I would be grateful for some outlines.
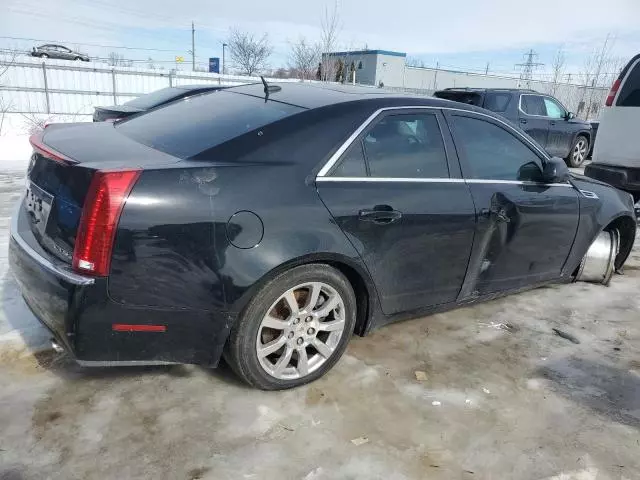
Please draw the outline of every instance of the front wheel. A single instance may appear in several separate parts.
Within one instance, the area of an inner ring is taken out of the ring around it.
[[[337,270],[326,265],[315,264],[296,267],[278,276],[263,287],[253,298],[232,329],[225,353],[226,360],[237,374],[246,382],[255,387],[267,390],[277,390],[295,387],[315,380],[331,369],[344,352],[354,329],[356,316],[356,304],[354,292],[348,280]]]
[[[50,57],[46,54],[44,53],[40,55],[40,58],[45,59]]]
[[[585,135],[579,135],[576,139],[569,155],[566,159],[571,167],[580,167],[583,163],[587,156],[589,151],[589,141]]]

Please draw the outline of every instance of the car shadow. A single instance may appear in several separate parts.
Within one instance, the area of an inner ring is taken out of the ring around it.
[[[139,377],[147,375],[155,376],[162,375],[179,378],[186,378],[192,376],[195,368],[201,371],[216,381],[220,381],[230,386],[248,389],[249,387],[240,380],[225,362],[221,361],[217,368],[180,364],[156,365],[142,366],[85,367],[81,366],[65,353],[58,353],[51,350],[44,350],[32,353],[39,367],[40,367],[67,381],[90,380],[103,380],[108,381]]]
[[[552,389],[564,396],[583,405],[600,414],[608,417],[616,422],[636,428],[640,428],[640,376],[622,368],[577,357],[570,357],[555,361],[539,369],[537,373],[543,376],[552,382]]]

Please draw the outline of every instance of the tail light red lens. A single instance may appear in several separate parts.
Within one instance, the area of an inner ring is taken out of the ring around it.
[[[616,79],[612,86],[608,95],[605,102],[605,106],[609,107],[613,105],[613,102],[621,84],[621,79]]]
[[[72,264],[75,271],[98,276],[104,276],[108,275],[118,221],[126,200],[140,174],[140,170],[126,170],[124,171],[97,171],[93,177],[86,196],[75,243]]]

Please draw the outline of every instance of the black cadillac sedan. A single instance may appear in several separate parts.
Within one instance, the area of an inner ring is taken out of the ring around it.
[[[284,389],[318,379],[340,359],[353,332],[360,335],[400,318],[418,316],[552,282],[584,278],[607,283],[615,269],[620,269],[632,249],[636,225],[631,196],[594,180],[570,174],[562,160],[549,157],[534,141],[499,117],[483,109],[437,99],[394,95],[366,89],[287,84],[242,86],[186,99],[124,122],[50,126],[31,140],[34,148],[26,190],[11,223],[10,262],[25,299],[37,317],[52,331],[53,341],[85,366],[186,363],[216,366],[223,356],[243,380],[262,389]]]

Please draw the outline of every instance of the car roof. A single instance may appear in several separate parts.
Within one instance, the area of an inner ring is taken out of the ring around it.
[[[269,82],[270,87],[277,86],[281,89],[269,92],[269,99],[276,101],[293,105],[308,109],[318,108],[330,105],[358,101],[367,101],[371,102],[395,99],[397,105],[416,105],[440,107],[450,107],[461,108],[459,103],[427,96],[420,96],[388,91],[380,88],[334,84],[306,83],[298,82],[276,83]],[[225,91],[265,98],[264,87],[262,82],[229,88]],[[473,107],[467,109],[475,111]]]

